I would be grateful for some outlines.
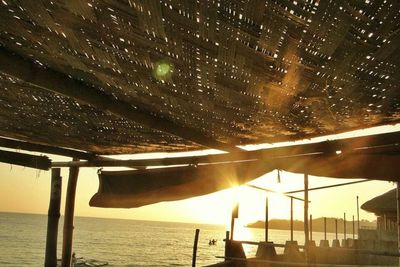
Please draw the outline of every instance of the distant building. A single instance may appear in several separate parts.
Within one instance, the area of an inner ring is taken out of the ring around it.
[[[397,220],[396,190],[397,189],[393,189],[364,203],[361,207],[364,211],[373,212],[377,217],[377,228],[375,231],[362,229],[360,231],[360,239],[375,239],[387,241],[397,241],[397,230],[396,226]]]

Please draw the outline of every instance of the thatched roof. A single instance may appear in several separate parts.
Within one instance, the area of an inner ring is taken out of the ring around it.
[[[237,145],[300,139],[380,125],[398,123],[400,119],[400,52],[399,17],[400,3],[396,1],[277,1],[270,0],[218,1],[155,0],[22,1],[1,0],[0,7],[0,135],[32,142],[78,149],[101,154],[113,154],[158,151],[179,151],[213,147],[231,151]]]
[[[389,214],[395,214],[397,213],[396,196],[396,189],[393,189],[364,203],[361,207],[363,209],[367,211],[372,212],[378,215]]]

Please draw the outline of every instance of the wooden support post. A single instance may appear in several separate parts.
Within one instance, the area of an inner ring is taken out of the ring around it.
[[[327,219],[328,218],[324,217],[324,240],[327,240]]]
[[[290,209],[290,233],[291,239],[289,240],[293,241],[293,197],[290,197],[291,202]]]
[[[383,216],[383,223],[384,227],[383,230],[386,231],[387,231],[387,218],[385,213]]]
[[[336,217],[335,222],[335,239],[338,240],[338,221]]]
[[[398,181],[397,183],[396,192],[397,216],[397,233],[398,251],[400,254],[400,185]],[[399,267],[400,265],[400,256],[399,258]]]
[[[230,239],[233,240],[234,226],[235,218],[232,217],[231,220],[231,224],[230,235]]]
[[[305,245],[307,245],[309,240],[308,238],[309,238],[308,212],[309,199],[308,192],[308,174],[304,174],[304,227],[305,241]]]
[[[75,167],[71,167],[69,171],[69,175],[67,191],[65,208],[63,235],[62,259],[61,267],[70,267],[71,265],[72,248],[73,230],[74,211],[75,205],[75,198],[77,181],[79,172],[79,168]]]
[[[48,212],[47,236],[46,241],[46,245],[45,260],[44,267],[57,267],[57,243],[58,227],[60,215],[60,209],[61,197],[62,179],[60,175],[60,168],[55,168],[51,170],[51,181],[50,200]]]
[[[313,228],[312,223],[313,225],[312,220],[312,216],[310,213],[309,225],[310,223],[310,239],[308,240],[313,240],[312,231],[313,233]]]
[[[194,244],[193,251],[192,263],[192,267],[195,267],[196,265],[197,249],[198,244],[198,240],[200,229],[196,229],[195,234]]]
[[[266,194],[266,201],[265,218],[265,242],[268,242],[269,236],[268,238],[269,226],[269,207],[268,198],[268,194]]]
[[[230,239],[229,241],[230,233],[229,231],[226,231],[225,244],[225,254],[224,252],[225,258],[225,262],[230,253],[229,252],[229,245]]]

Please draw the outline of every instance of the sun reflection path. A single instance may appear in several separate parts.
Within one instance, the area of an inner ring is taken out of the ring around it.
[[[233,239],[235,240],[244,241],[253,241],[255,237],[251,231],[246,227],[246,223],[240,220],[241,219],[236,219],[235,223],[235,227]],[[248,255],[253,252],[254,249],[255,248],[250,245],[243,244],[243,248],[246,255]]]

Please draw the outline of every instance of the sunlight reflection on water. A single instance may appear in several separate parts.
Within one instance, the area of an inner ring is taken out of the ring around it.
[[[191,266],[195,228],[200,228],[200,232],[197,256],[197,265],[202,266],[220,262],[216,256],[223,256],[225,244],[223,240],[225,236],[225,226],[217,225],[207,225],[144,221],[76,217],[74,233],[74,250],[77,256],[102,261],[107,261],[113,266]],[[1,267],[24,266],[43,266],[46,233],[47,216],[41,215],[0,213],[0,263]],[[263,229],[244,228],[240,223],[235,226],[235,239],[245,241],[264,241],[265,233]],[[275,243],[284,244],[290,237],[289,231],[283,230],[270,230],[270,238]],[[245,245],[244,250],[248,256],[254,256],[258,246],[250,245]],[[300,245],[304,243],[304,233],[296,230],[293,235]],[[59,234],[58,255],[61,255],[62,219],[59,228]],[[312,233],[318,244],[323,237],[323,233]],[[217,239],[216,245],[209,245],[210,239]],[[330,241],[336,236],[328,232],[327,236]]]

